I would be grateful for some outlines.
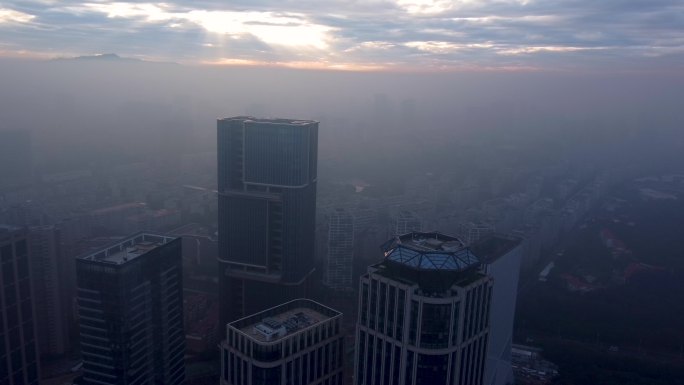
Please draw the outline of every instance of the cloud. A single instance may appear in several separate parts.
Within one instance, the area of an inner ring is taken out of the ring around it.
[[[11,9],[4,8],[0,8],[0,24],[30,23],[34,18],[35,20],[35,15],[33,15]]]
[[[211,33],[240,38],[251,35],[265,43],[271,45],[305,48],[325,49],[328,45],[327,34],[333,29],[327,26],[312,23],[301,13],[246,11],[183,10],[166,3],[138,3],[116,2],[114,3],[85,3],[79,6],[65,8],[64,10],[82,14],[90,12],[101,13],[110,18],[118,18],[129,19],[145,23],[162,24],[172,28],[182,29],[190,25],[198,26]]]
[[[214,0],[168,0],[164,2],[15,0],[3,2],[0,12],[0,24],[12,22],[13,27],[3,29],[2,41],[27,51],[80,53],[115,52],[124,55],[194,63],[265,63],[272,65],[313,67],[309,63],[335,68],[374,68],[451,68],[456,67],[509,68],[583,68],[590,66],[609,68],[630,63],[656,63],[681,67],[684,43],[684,5],[680,0],[636,0],[629,2],[618,0],[561,0],[555,1],[519,0],[236,0],[229,2]]]
[[[582,51],[603,50],[610,49],[609,47],[582,47],[560,46],[520,46],[522,47],[505,48],[498,51],[499,54],[506,55],[514,55],[533,54],[546,52],[555,53],[569,53],[573,52]]]
[[[397,5],[409,13],[414,14],[434,14],[443,12],[454,8],[455,3],[466,3],[473,2],[473,0],[460,1],[442,0],[397,0]]]

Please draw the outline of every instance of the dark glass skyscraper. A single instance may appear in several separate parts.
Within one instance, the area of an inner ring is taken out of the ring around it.
[[[16,385],[23,384],[38,385],[39,372],[37,360],[37,346],[35,337],[34,316],[31,289],[27,234],[25,229],[4,226],[0,226],[0,384]]]
[[[308,278],[313,270],[314,262],[315,205],[316,199],[318,123],[314,121],[279,119],[257,119],[249,117],[234,117],[218,120],[217,127],[218,151],[219,255],[221,302],[221,324],[255,313],[295,298],[303,297]]]
[[[184,369],[185,337],[183,326],[182,289],[182,239],[147,233],[139,233],[96,252],[81,256],[76,260],[77,272],[81,354],[83,361],[83,384],[95,384],[130,385],[135,384],[176,385],[183,384],[185,379]]]

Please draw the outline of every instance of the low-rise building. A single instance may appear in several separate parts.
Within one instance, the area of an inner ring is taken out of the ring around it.
[[[227,337],[221,344],[222,360],[221,385],[268,385],[272,384],[291,385],[319,384],[324,385],[343,385],[343,336],[341,332],[341,313],[311,300],[305,299],[297,299],[227,324]]]

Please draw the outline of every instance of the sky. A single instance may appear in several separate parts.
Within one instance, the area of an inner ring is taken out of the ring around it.
[[[0,56],[50,58],[112,53],[140,59],[203,65],[256,65],[349,70],[449,71],[474,70],[515,71],[646,71],[681,72],[684,68],[684,2],[680,0],[336,0],[281,0],[187,1],[145,2],[23,0],[0,2]]]

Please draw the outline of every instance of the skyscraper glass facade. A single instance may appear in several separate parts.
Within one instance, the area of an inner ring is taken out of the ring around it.
[[[278,119],[257,119],[250,117],[236,117],[217,120],[219,211],[219,255],[221,303],[221,321],[224,323],[304,295],[306,280],[314,267],[314,250],[318,123],[313,121]]]
[[[140,233],[94,253],[77,258],[78,305],[81,353],[83,361],[83,379],[86,384],[107,384],[118,385],[139,384],[178,385],[184,383],[185,334],[183,328],[182,287],[182,258],[181,239],[154,234]]]
[[[37,357],[37,345],[35,335],[35,322],[31,288],[27,234],[25,229],[12,227],[0,226],[0,384],[17,385],[23,384],[38,385],[39,369]]]

